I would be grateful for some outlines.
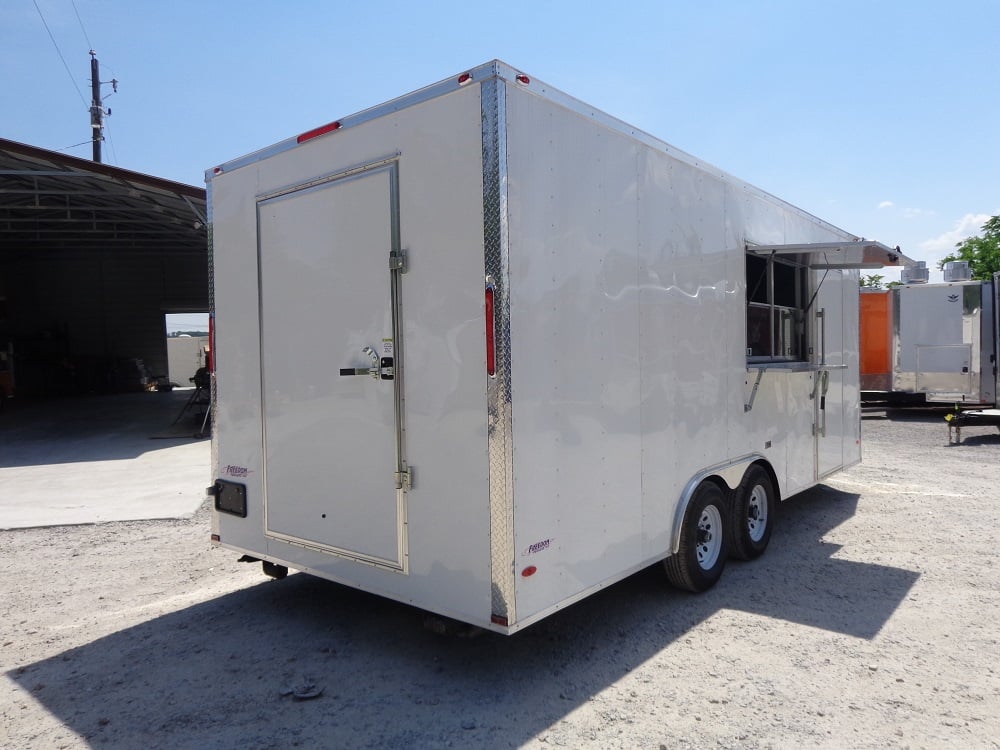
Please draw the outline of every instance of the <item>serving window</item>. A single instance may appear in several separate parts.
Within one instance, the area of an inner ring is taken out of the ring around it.
[[[749,251],[746,256],[747,327],[746,349],[748,362],[806,361],[808,357],[806,316],[809,300],[808,269],[789,260],[772,255],[757,255]]]

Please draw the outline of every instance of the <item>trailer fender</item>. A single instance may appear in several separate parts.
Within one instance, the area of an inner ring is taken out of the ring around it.
[[[705,480],[716,479],[719,484],[724,484],[729,491],[735,490],[739,485],[747,468],[752,464],[759,461],[766,467],[769,472],[773,473],[764,456],[758,453],[754,453],[723,463],[703,469],[694,475],[685,486],[679,501],[676,507],[673,522],[670,549],[670,554],[678,554],[682,526],[688,506],[698,486]]]

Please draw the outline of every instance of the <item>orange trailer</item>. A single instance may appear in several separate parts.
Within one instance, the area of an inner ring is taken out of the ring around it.
[[[860,386],[862,391],[881,392],[890,392],[892,388],[892,376],[893,366],[891,346],[893,341],[892,320],[892,295],[890,290],[862,288],[860,296]]]

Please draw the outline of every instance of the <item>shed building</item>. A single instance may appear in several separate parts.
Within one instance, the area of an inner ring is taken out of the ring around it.
[[[205,189],[0,139],[0,387],[6,395],[49,396],[141,390],[169,371],[164,314],[208,311],[208,269]]]

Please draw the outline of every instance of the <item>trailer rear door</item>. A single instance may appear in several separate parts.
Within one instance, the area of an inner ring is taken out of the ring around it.
[[[400,273],[395,161],[308,183],[258,200],[258,219],[261,362],[266,534],[272,537],[400,571],[406,571],[405,502],[408,483],[400,481],[403,464],[402,394],[399,289]]]

